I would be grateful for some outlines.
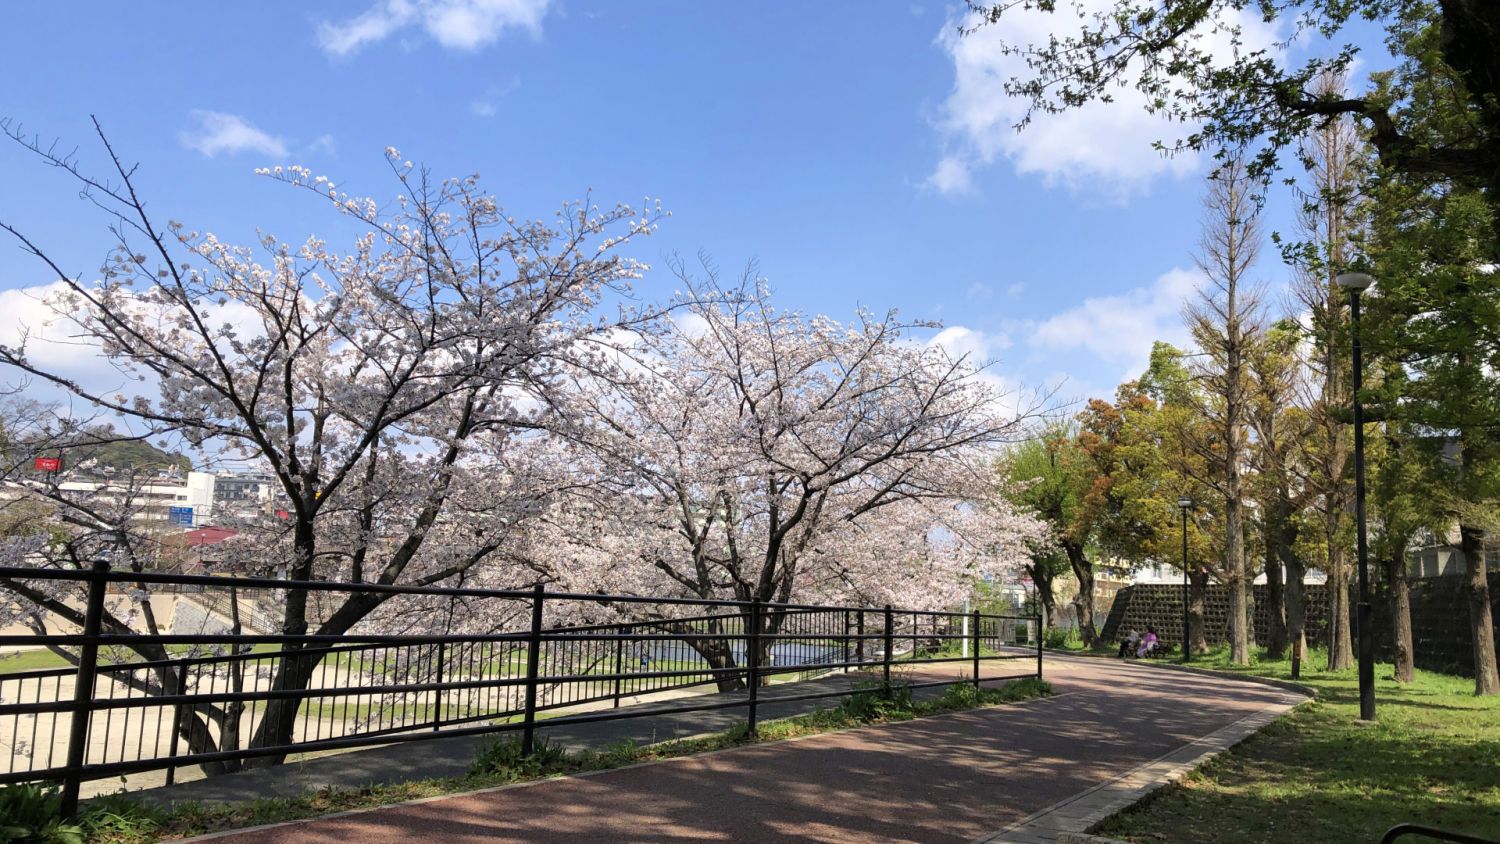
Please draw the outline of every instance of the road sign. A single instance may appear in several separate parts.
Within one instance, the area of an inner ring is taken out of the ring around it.
[[[175,524],[187,526],[192,526],[194,512],[192,507],[169,507],[169,521]]]
[[[38,457],[34,459],[34,467],[37,471],[52,472],[59,472],[62,466],[62,461],[60,457]]]

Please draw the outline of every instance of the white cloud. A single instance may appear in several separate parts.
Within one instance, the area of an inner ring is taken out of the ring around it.
[[[0,343],[13,348],[24,347],[27,360],[38,369],[79,383],[84,389],[107,395],[119,392],[128,396],[145,395],[155,399],[155,378],[150,376],[142,380],[117,368],[105,354],[100,340],[86,335],[57,302],[69,289],[64,281],[0,291]],[[204,303],[200,311],[209,329],[229,327],[244,341],[263,334],[264,323],[250,306],[235,300],[222,304]],[[38,398],[66,399],[61,391],[32,380]],[[8,382],[15,378],[28,378],[15,372],[6,372],[0,386],[14,386]],[[129,307],[143,313],[149,306],[135,299]]]
[[[408,27],[419,27],[443,47],[468,51],[476,50],[497,40],[509,29],[524,29],[534,36],[540,34],[542,20],[548,10],[551,0],[382,0],[361,14],[340,22],[323,22],[318,27],[318,41],[326,53],[339,56],[348,55]]]
[[[309,147],[310,151],[331,154],[337,153],[337,146],[335,138],[330,134],[323,134],[316,139]]]
[[[1013,345],[1010,337],[1002,331],[988,331],[961,326],[947,326],[927,341],[928,347],[940,347],[953,359],[963,358],[968,364],[981,368],[976,380],[994,390],[1004,414],[1019,415],[1032,404],[1035,397],[1018,379],[1001,371],[999,353]]]
[[[1037,325],[1029,338],[1029,345],[1048,351],[1084,349],[1106,362],[1123,364],[1122,378],[1133,378],[1143,372],[1153,343],[1159,339],[1185,346],[1188,334],[1180,317],[1181,305],[1193,296],[1201,281],[1201,275],[1193,270],[1174,268],[1156,279],[1150,287],[1138,287],[1119,295],[1086,298],[1078,305],[1048,318]]]
[[[1005,291],[1008,298],[1017,298],[1025,291],[1025,284],[1021,282],[1016,282],[1008,286]]]
[[[993,295],[993,289],[989,286],[981,282],[975,282],[966,289],[965,294],[969,299],[979,299],[988,298]]]
[[[964,36],[957,33],[959,20],[948,20],[936,42],[954,62],[955,84],[937,122],[947,148],[926,184],[947,195],[969,192],[975,170],[1005,159],[1021,174],[1041,176],[1043,183],[1102,194],[1106,200],[1122,200],[1145,189],[1161,176],[1180,177],[1198,170],[1198,156],[1165,157],[1151,147],[1154,141],[1176,139],[1184,134],[1184,127],[1148,113],[1146,97],[1130,87],[1111,90],[1114,103],[1093,102],[1058,114],[1040,114],[1020,133],[1014,127],[1025,115],[1026,101],[1005,94],[1006,81],[1027,73],[1023,57],[1005,54],[1001,46],[1039,43],[1077,33],[1079,18],[1071,4],[1060,4],[1056,14],[1014,7],[997,22]],[[1275,33],[1251,15],[1224,12],[1224,22],[1240,24],[1248,50],[1272,46]],[[1230,55],[1231,41],[1227,31],[1202,36],[1216,55]],[[1091,15],[1109,9],[1114,0],[1079,0],[1080,14]]]
[[[710,325],[707,319],[700,315],[689,311],[683,311],[673,314],[671,318],[680,332],[690,338],[702,337],[708,332]]]
[[[491,85],[485,90],[484,94],[471,101],[469,107],[470,112],[476,116],[483,117],[491,117],[498,113],[499,101],[520,87],[520,80],[514,78],[502,86]]]
[[[926,186],[932,188],[945,195],[956,196],[970,193],[972,189],[971,164],[964,156],[948,155],[941,159],[933,172],[925,182]]]
[[[13,348],[21,346],[24,341],[29,360],[41,368],[76,375],[98,365],[101,348],[99,344],[79,338],[77,328],[55,311],[47,301],[67,291],[65,282],[58,281],[50,284],[0,291],[0,343]]]
[[[1010,338],[1004,334],[988,332],[961,326],[949,326],[944,328],[928,341],[928,345],[941,347],[951,356],[955,358],[964,357],[971,363],[982,366],[997,359],[999,351],[1012,346]]]
[[[258,128],[239,115],[207,110],[195,110],[190,113],[197,122],[197,128],[179,133],[179,138],[184,147],[195,150],[208,157],[214,157],[220,153],[237,153],[251,151],[274,157],[285,157],[288,152],[286,144],[280,139]]]

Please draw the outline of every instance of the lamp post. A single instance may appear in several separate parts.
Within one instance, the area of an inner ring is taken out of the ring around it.
[[[1192,505],[1192,500],[1184,496],[1180,498],[1177,503],[1181,511],[1182,521],[1182,554],[1183,588],[1182,596],[1183,608],[1182,661],[1187,662],[1191,660],[1190,645],[1188,549],[1187,525],[1188,513]]]
[[[1359,593],[1356,614],[1358,645],[1358,679],[1361,721],[1373,721],[1375,716],[1372,613],[1369,594],[1365,488],[1363,414],[1359,392],[1362,386],[1362,358],[1360,338],[1360,294],[1376,282],[1372,276],[1362,273],[1342,273],[1335,278],[1336,285],[1348,292],[1351,310],[1352,348],[1352,399],[1354,442],[1357,554]]]

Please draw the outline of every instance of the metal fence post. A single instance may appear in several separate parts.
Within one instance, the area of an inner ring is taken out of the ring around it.
[[[1042,633],[1042,618],[1040,614],[1033,619],[1036,643],[1037,677],[1040,680],[1043,676],[1043,656]]]
[[[856,634],[858,637],[855,644],[856,652],[856,661],[862,664],[865,662],[865,642],[864,638],[865,630],[865,613],[864,609],[858,609],[856,616]]]
[[[543,583],[538,583],[534,586],[531,624],[527,644],[527,656],[523,737],[522,742],[522,756],[530,756],[534,753],[537,686],[545,589]]]
[[[852,627],[852,620],[850,611],[846,610],[843,614],[843,657],[842,662],[845,663],[843,670],[844,674],[848,672],[849,668],[848,664],[851,660],[851,642],[850,635]]]
[[[444,691],[441,687],[445,679],[445,656],[446,642],[439,641],[435,672],[435,680],[438,687],[435,691],[435,708],[432,726],[432,731],[438,731],[442,722],[442,713],[444,701]]]
[[[180,733],[184,704],[178,704],[173,707],[173,717],[171,729],[172,740],[170,758],[175,760],[180,753]],[[186,690],[188,667],[188,662],[185,658],[180,664],[177,676],[177,687],[175,693],[181,695],[186,695]],[[175,777],[175,764],[166,769],[166,785],[174,785]]]
[[[976,690],[980,688],[980,624],[981,618],[980,613],[977,609],[972,612],[971,622],[972,626],[972,637],[974,684]]]
[[[758,726],[758,700],[759,670],[762,616],[760,598],[756,597],[752,599],[748,633],[746,640],[748,676],[748,714],[747,735],[753,738],[757,736]]]
[[[617,637],[615,642],[613,675],[615,674],[613,694],[613,709],[620,706],[622,690],[623,651],[625,631],[623,627],[618,627],[615,632]]]
[[[82,768],[86,761],[97,667],[98,647],[108,581],[109,563],[104,560],[95,560],[88,578],[89,583],[83,633],[84,638],[75,675],[75,685],[61,805],[61,814],[64,819],[73,820],[77,814]]]
[[[894,635],[893,630],[894,618],[892,604],[886,604],[884,610],[884,649],[883,672],[883,689],[885,697],[889,698],[891,694],[891,667]]]

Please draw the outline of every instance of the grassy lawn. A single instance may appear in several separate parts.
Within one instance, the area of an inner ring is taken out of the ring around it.
[[[60,656],[51,651],[44,648],[22,650],[0,655],[0,674],[7,674],[33,670],[69,667],[69,663]]]
[[[1144,804],[1108,820],[1098,834],[1140,842],[1259,842],[1278,839],[1315,842],[1375,842],[1390,826],[1409,821],[1500,839],[1500,698],[1474,698],[1472,680],[1419,671],[1413,684],[1395,684],[1390,665],[1376,665],[1377,724],[1359,725],[1356,673],[1320,671],[1326,657],[1316,652],[1304,664],[1300,682],[1318,689],[1319,700],[1305,704],[1178,784],[1160,790]],[[1247,668],[1230,666],[1224,651],[1196,660],[1197,665],[1290,680],[1290,663],[1260,661]]]
[[[56,653],[46,648],[35,648],[0,655],[0,675],[10,674],[39,669],[72,668],[72,664]],[[173,656],[184,655],[194,652],[195,645],[169,645],[165,647]],[[274,644],[258,644],[251,647],[250,653],[255,654],[273,653],[281,648]],[[127,652],[120,658],[124,661],[136,662],[141,658],[132,652]],[[101,652],[101,664],[110,664],[110,655]]]

